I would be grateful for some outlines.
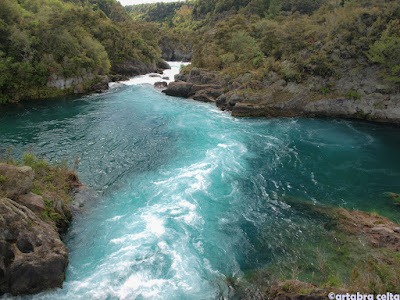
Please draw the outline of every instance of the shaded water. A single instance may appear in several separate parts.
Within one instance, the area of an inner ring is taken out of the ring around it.
[[[76,217],[65,239],[70,251],[70,263],[63,289],[34,296],[39,299],[211,299],[226,293],[225,275],[240,277],[248,270],[264,266],[275,266],[280,262],[308,264],[315,258],[314,248],[326,237],[323,225],[311,214],[295,209],[285,201],[285,196],[317,203],[378,212],[396,220],[400,220],[400,210],[381,194],[387,191],[400,192],[400,160],[397,153],[400,148],[400,129],[385,126],[339,120],[303,119],[237,119],[209,104],[165,96],[151,87],[132,81],[127,85],[115,86],[105,94],[28,105],[0,110],[0,146],[3,151],[12,145],[19,156],[23,150],[33,149],[35,153],[54,161],[63,157],[72,159],[78,155],[82,158],[77,171],[82,181],[99,193],[97,200],[87,203],[82,215]]]

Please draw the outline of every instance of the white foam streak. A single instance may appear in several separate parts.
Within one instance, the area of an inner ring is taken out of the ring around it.
[[[152,85],[157,82],[164,82],[169,83],[174,81],[174,76],[178,74],[179,74],[180,69],[181,65],[185,66],[189,64],[190,63],[184,62],[168,62],[168,63],[171,67],[171,69],[164,70],[162,74],[152,73],[149,74],[136,76],[126,81],[121,81],[117,84],[129,85],[133,85],[150,84]],[[117,85],[114,83],[109,85],[111,86],[110,87]]]

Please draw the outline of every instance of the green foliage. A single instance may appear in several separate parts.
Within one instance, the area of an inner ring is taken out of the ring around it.
[[[329,86],[323,86],[325,87],[321,87],[319,90],[319,94],[320,93],[324,95],[331,93],[332,91]]]
[[[346,97],[349,99],[353,99],[357,100],[361,99],[361,95],[356,91],[352,90],[350,90],[346,93]]]
[[[161,2],[153,4],[148,4],[132,5],[126,6],[126,10],[130,13],[134,20],[150,22],[168,23],[176,16],[177,12],[181,10],[182,7],[186,7],[190,9],[193,8],[194,4],[190,2],[186,1],[187,2],[175,2],[167,3]]]
[[[0,183],[2,183],[6,181],[7,180],[7,176],[3,175],[0,175]]]
[[[45,206],[45,211],[42,212],[42,216],[44,219],[48,218],[55,222],[56,222],[63,217],[59,214],[60,213],[55,212],[54,208],[52,205],[53,202],[52,201],[47,199],[43,199]]]
[[[281,11],[292,12],[298,12],[302,14],[311,14],[328,1],[326,0],[300,0],[302,1],[294,0],[196,0],[193,11],[195,17],[203,17],[208,14],[211,15],[215,15],[230,11],[236,12],[241,10],[261,16],[269,16],[276,17]]]
[[[331,276],[330,274],[327,282],[326,285],[328,287],[338,287],[342,285],[342,283],[340,277],[336,274],[331,274]]]
[[[191,21],[185,21],[184,27],[196,37],[194,40],[192,66],[221,71],[233,78],[251,72],[257,72],[260,81],[271,69],[287,81],[301,82],[307,80],[310,75],[337,80],[349,64],[344,63],[356,59],[365,63],[375,63],[382,66],[382,77],[392,82],[400,82],[399,24],[400,10],[394,1],[373,0],[366,2],[358,0],[346,1],[341,4],[337,1],[329,0],[242,0],[197,0],[193,8],[193,16]],[[332,93],[331,87],[323,87],[319,92],[323,94]],[[355,93],[349,92],[348,97],[359,98]],[[273,66],[267,62],[271,60],[276,61]]]
[[[45,172],[49,170],[50,168],[50,164],[46,161],[42,159],[38,159],[34,153],[30,152],[27,152],[23,154],[22,160],[22,164],[25,165],[30,166],[34,171],[39,172]]]
[[[301,80],[301,75],[297,67],[298,66],[293,65],[283,64],[280,69],[279,72],[283,79],[284,79],[289,82],[291,81],[294,82],[300,82]]]
[[[382,34],[381,38],[374,43],[370,48],[367,54],[368,58],[373,62],[381,65],[385,68],[386,72],[384,76],[387,81],[391,81],[396,83],[400,83],[400,20],[392,20],[388,25],[386,29]]]
[[[262,66],[264,62],[265,58],[263,52],[259,51],[255,54],[255,57],[252,62],[253,66],[257,68]]]
[[[259,49],[254,38],[249,35],[246,31],[237,31],[239,32],[234,32],[232,35],[231,46],[232,50],[235,55],[237,59],[251,59],[255,57],[259,51]]]
[[[112,66],[125,60],[136,59],[146,63],[157,62],[160,56],[158,48],[158,37],[151,33],[155,28],[151,25],[143,24],[139,26],[131,20],[126,10],[115,0],[3,0],[0,15],[0,104],[30,98],[42,98],[63,95],[73,92],[73,88],[69,90],[58,90],[47,86],[50,76],[58,76],[62,78],[84,77],[89,73],[96,76],[109,73]],[[140,44],[133,42],[140,40]]]

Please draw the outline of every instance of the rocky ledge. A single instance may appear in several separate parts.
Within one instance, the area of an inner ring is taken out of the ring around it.
[[[311,76],[299,83],[294,80],[271,71],[261,79],[256,79],[258,74],[246,73],[232,78],[217,72],[194,68],[185,71],[175,77],[175,82],[170,84],[164,92],[168,95],[190,98],[198,101],[213,102],[222,110],[231,111],[233,116],[242,117],[327,117],[357,119],[396,124],[400,124],[400,88],[380,79],[380,71],[375,65],[357,69],[357,62],[349,62],[347,66],[342,69],[342,77],[323,78],[316,76]]]
[[[189,75],[176,75],[175,78],[176,82],[173,82],[168,85],[167,89],[163,90],[164,93],[171,96],[190,98],[194,100],[205,102],[215,102],[217,98],[223,95],[223,91],[221,82],[219,82],[214,74],[206,73],[196,69],[190,71]]]
[[[10,164],[0,163],[0,295],[7,293],[14,295],[31,294],[58,287],[62,287],[68,262],[68,249],[61,240],[60,233],[65,232],[71,219],[71,205],[68,193],[76,191],[81,185],[77,176],[74,172],[54,167],[35,158],[32,162],[33,167]]]

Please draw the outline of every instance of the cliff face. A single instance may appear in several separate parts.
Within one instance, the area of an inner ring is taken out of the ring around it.
[[[362,68],[352,68],[350,64],[347,68],[342,70],[343,77],[339,78],[324,78],[316,76],[310,77],[304,82],[298,83],[286,80],[280,75],[274,72],[270,72],[263,81],[251,79],[252,74],[248,73],[232,79],[220,73],[193,68],[185,74],[181,74],[176,77],[177,83],[173,83],[165,90],[166,94],[174,96],[189,97],[195,100],[210,102],[215,102],[220,109],[231,111],[233,116],[244,117],[294,117],[298,116],[305,117],[334,117],[367,120],[377,122],[400,124],[400,92],[398,88],[380,79],[378,67],[370,66]],[[182,88],[189,85],[195,86],[196,91],[188,92]],[[214,90],[209,90],[211,85]],[[214,92],[218,90],[220,94]]]
[[[164,60],[169,61],[180,61],[189,62],[193,56],[193,52],[189,44],[185,45],[177,38],[167,36],[163,36],[159,42],[159,46],[161,50],[161,55]]]
[[[73,94],[79,94],[91,92],[101,92],[108,89],[109,77],[106,75],[94,75],[92,72],[84,70],[81,76],[77,76],[69,78],[66,78],[62,76],[58,76],[54,73],[48,78],[46,86],[51,89],[58,91],[58,93]]]
[[[28,166],[18,166],[0,163],[0,295],[7,293],[14,295],[37,293],[49,289],[62,287],[68,262],[68,250],[61,240],[59,232],[64,232],[68,227],[71,216],[70,204],[66,200],[69,196],[60,189],[71,192],[81,185],[75,174],[71,172],[67,172],[63,175],[53,167],[46,166],[47,171],[43,172],[44,165],[35,165],[34,169]],[[42,189],[39,183],[44,175],[47,179],[54,178],[61,186],[57,186],[50,181],[49,185],[55,187],[48,190]],[[65,182],[59,181],[60,177]]]

